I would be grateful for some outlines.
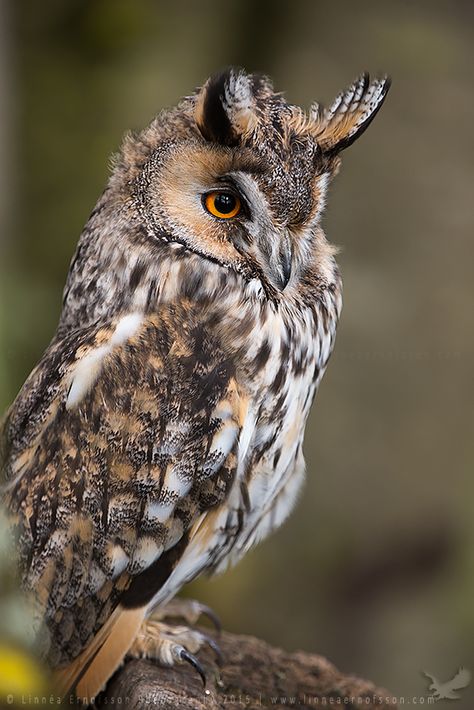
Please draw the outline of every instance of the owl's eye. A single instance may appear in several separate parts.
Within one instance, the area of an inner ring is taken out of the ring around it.
[[[213,191],[204,196],[204,205],[207,211],[214,216],[223,219],[229,219],[234,217],[240,213],[242,205],[240,199],[232,193],[228,192]]]

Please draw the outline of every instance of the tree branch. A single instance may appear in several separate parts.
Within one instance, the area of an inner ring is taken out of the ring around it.
[[[224,666],[218,669],[213,652],[209,648],[198,653],[207,673],[208,683],[205,691],[197,673],[186,665],[164,668],[149,660],[129,660],[112,679],[107,689],[98,699],[97,708],[121,705],[129,710],[136,710],[150,706],[163,709],[206,710],[271,707],[279,708],[293,705],[300,708],[331,707],[373,709],[396,708],[388,692],[377,688],[370,682],[342,674],[323,657],[302,652],[288,653],[251,636],[239,636],[224,632],[220,637],[214,636],[223,651]]]

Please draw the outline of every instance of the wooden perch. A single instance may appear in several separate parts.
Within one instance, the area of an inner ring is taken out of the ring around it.
[[[207,672],[208,683],[205,691],[198,674],[186,665],[164,668],[149,660],[129,660],[111,680],[105,692],[97,699],[96,708],[119,706],[131,710],[153,707],[172,710],[206,710],[271,707],[278,708],[292,706],[300,708],[358,708],[368,710],[375,708],[396,708],[389,693],[376,687],[370,682],[340,673],[331,663],[319,656],[301,652],[287,653],[251,636],[239,636],[224,632],[218,637],[214,635],[223,652],[224,664],[219,670],[212,651],[208,649],[199,652],[199,658]]]

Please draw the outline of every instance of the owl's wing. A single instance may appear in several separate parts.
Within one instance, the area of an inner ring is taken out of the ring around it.
[[[234,363],[202,320],[175,307],[146,318],[136,313],[104,326],[73,333],[54,343],[25,385],[11,411],[7,425],[8,454],[6,466],[7,485],[4,496],[16,524],[25,587],[33,589],[50,635],[48,658],[52,667],[64,667],[64,689],[74,684],[99,650],[113,669],[104,672],[106,678],[113,672],[133,640],[149,603],[169,577],[185,549],[192,524],[224,500],[234,479],[237,443],[245,414],[245,396],[236,384]]]

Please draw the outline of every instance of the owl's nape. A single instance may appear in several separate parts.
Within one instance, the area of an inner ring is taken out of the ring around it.
[[[202,574],[223,571],[284,522],[295,504],[306,474],[302,449],[306,418],[333,349],[342,302],[341,276],[320,222],[328,181],[338,168],[339,154],[363,133],[384,101],[390,81],[362,76],[327,109],[314,105],[309,115],[274,92],[269,80],[231,69],[209,79],[201,89],[155,119],[142,133],[127,135],[108,184],[83,231],[68,274],[60,322],[53,340],[12,406],[0,436],[6,485],[2,495],[15,527],[24,586],[36,596],[39,622],[49,630],[45,656],[64,692],[74,688],[86,699],[98,693],[127,654],[152,654],[162,662],[197,662],[193,655],[206,640],[195,631],[171,629],[161,618],[181,586]],[[191,625],[204,608],[199,605],[179,610]]]

